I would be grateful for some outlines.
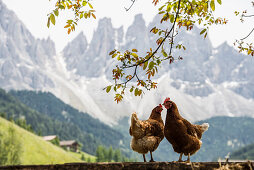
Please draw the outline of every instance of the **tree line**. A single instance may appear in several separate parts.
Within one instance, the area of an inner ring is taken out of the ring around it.
[[[113,149],[111,145],[109,148],[107,148],[101,145],[99,145],[96,150],[96,162],[137,162],[137,159],[129,158],[125,156],[121,153],[120,149]]]

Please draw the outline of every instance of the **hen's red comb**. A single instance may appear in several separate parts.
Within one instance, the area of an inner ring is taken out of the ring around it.
[[[163,108],[161,104],[158,105],[162,108]]]
[[[164,104],[168,101],[170,101],[170,98],[168,97],[164,100]]]

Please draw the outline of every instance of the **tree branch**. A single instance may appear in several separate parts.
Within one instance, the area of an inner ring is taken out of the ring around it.
[[[163,39],[154,52],[145,60],[143,60],[143,61],[136,64],[123,66],[120,68],[126,69],[124,68],[129,68],[138,66],[142,64],[143,64],[151,59],[157,52],[160,48],[164,42],[170,35],[170,34],[173,30],[172,39],[172,43],[173,41],[174,36],[175,38],[174,33],[174,31],[176,20],[179,14],[180,6],[180,4],[181,0],[179,0],[178,3],[178,7],[174,21],[172,26],[170,30]],[[173,45],[174,44],[171,44],[170,49],[170,55],[172,50]]]

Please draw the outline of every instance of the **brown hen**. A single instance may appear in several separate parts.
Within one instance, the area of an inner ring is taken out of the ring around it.
[[[164,125],[163,121],[161,117],[161,112],[163,109],[161,103],[160,105],[155,107],[152,111],[150,116],[148,120],[139,120],[136,113],[135,112],[132,114],[130,127],[129,132],[132,137],[132,139],[130,145],[133,150],[138,153],[143,154],[144,162],[146,162],[145,154],[149,152],[150,152],[151,159],[150,162],[151,162],[155,161],[153,159],[152,152],[155,151],[164,137]]]
[[[171,144],[175,152],[180,153],[179,162],[182,161],[182,155],[188,155],[188,156],[187,162],[190,162],[190,155],[192,155],[197,152],[200,148],[202,144],[201,138],[203,133],[207,130],[208,130],[209,124],[207,123],[203,123],[202,125],[198,125],[192,124],[180,115],[176,104],[168,98],[167,97],[163,104],[167,110],[167,112],[164,130],[165,137]]]

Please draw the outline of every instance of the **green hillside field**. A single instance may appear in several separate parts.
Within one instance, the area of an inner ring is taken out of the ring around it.
[[[75,162],[85,162],[81,160],[81,154],[68,152],[61,148],[52,144],[49,142],[43,140],[42,137],[36,136],[35,134],[31,133],[8,121],[7,120],[0,117],[0,131],[3,135],[3,137],[8,135],[7,133],[10,126],[14,128],[15,132],[15,136],[17,136],[20,141],[22,146],[21,163],[21,164],[25,165],[44,164],[59,164]],[[96,157],[83,153],[85,157],[86,158],[90,157],[91,160],[94,161]]]

